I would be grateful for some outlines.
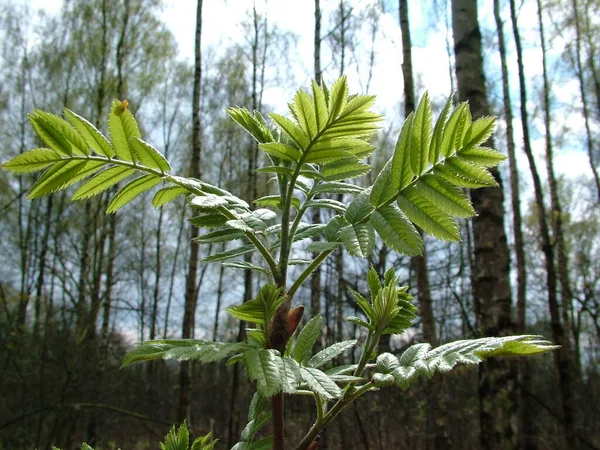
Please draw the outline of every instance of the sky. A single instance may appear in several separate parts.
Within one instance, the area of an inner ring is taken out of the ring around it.
[[[444,26],[433,26],[437,20],[444,20],[444,14],[432,8],[411,8],[426,2],[410,2],[411,28],[413,44],[413,65],[417,86],[417,95],[421,95],[426,87],[434,101],[441,103],[451,90],[446,43],[447,34]],[[369,93],[377,95],[377,108],[399,128],[402,119],[399,107],[403,96],[401,68],[402,58],[401,38],[398,21],[397,1],[385,1],[387,12],[381,17],[378,27],[378,36],[375,66]],[[312,2],[293,0],[272,0],[268,3],[256,0],[258,10],[268,8],[269,21],[283,31],[290,31],[297,37],[294,55],[290,55],[294,65],[295,82],[306,87],[313,71],[313,49],[314,15]],[[250,0],[206,0],[203,5],[203,48],[220,48],[243,39],[243,33],[239,24],[247,17],[247,9],[253,5]],[[165,0],[163,19],[176,38],[181,57],[192,61],[195,29],[196,0]],[[541,71],[541,53],[539,49],[535,2],[523,2],[519,14],[519,23],[522,28],[527,77],[532,85],[540,85]],[[577,106],[573,103],[578,91],[577,82],[558,82],[553,87],[553,95],[557,102],[568,107],[557,125],[564,126],[575,136],[584,134],[582,119]],[[556,155],[556,172],[572,177],[589,176],[589,166],[585,152],[574,141],[570,147]],[[278,112],[285,112],[285,99],[290,99],[296,86],[281,86],[268,85],[264,93],[264,101]],[[367,63],[359,65],[351,65],[347,74],[351,88],[357,91],[364,91],[367,68]],[[480,1],[479,19],[483,28],[495,33],[495,28],[491,1]],[[54,15],[59,11],[63,0],[18,0],[35,10],[43,9]],[[550,44],[553,51],[550,56],[551,70],[557,70],[558,57],[566,45],[564,39],[552,35]],[[499,81],[499,58],[496,52],[484,55],[488,70],[488,79]],[[533,117],[536,129],[542,129],[539,102],[530,89],[529,110],[538,115]],[[509,57],[509,70],[512,74],[513,105],[518,105],[516,57]],[[533,131],[533,145],[537,155],[543,161],[543,134]],[[357,40],[364,44],[363,56],[366,60],[371,38],[367,26]],[[516,116],[514,124],[516,142],[520,143],[522,139],[520,119]],[[338,2],[332,0],[322,0],[322,9],[337,7]],[[349,2],[362,8],[375,0],[355,0]],[[519,166],[527,171],[528,165],[523,154],[519,159]],[[512,30],[505,26],[505,39],[512,39]],[[322,26],[325,30],[329,23],[325,19]],[[508,23],[508,12],[504,11],[505,18]],[[539,171],[544,174],[545,168],[540,167]]]

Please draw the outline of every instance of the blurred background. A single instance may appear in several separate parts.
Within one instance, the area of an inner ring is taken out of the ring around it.
[[[461,223],[463,241],[451,244],[427,238],[425,258],[400,256],[380,243],[367,261],[339,252],[297,293],[309,316],[323,314],[324,326],[320,347],[341,339],[362,338],[356,328],[342,319],[357,312],[348,287],[366,294],[365,273],[371,263],[380,273],[394,266],[412,292],[422,316],[406,334],[382,342],[382,350],[398,352],[413,342],[443,343],[455,339],[522,332],[540,334],[563,346],[561,351],[524,361],[491,362],[481,367],[465,367],[405,392],[389,388],[360,400],[328,429],[320,448],[349,449],[600,448],[600,168],[600,2],[596,0],[494,0],[476,1],[424,0],[207,1],[177,0],[0,0],[0,162],[40,145],[25,116],[35,107],[59,114],[67,106],[103,130],[111,99],[127,99],[147,139],[170,160],[177,174],[198,176],[250,201],[274,191],[266,175],[254,171],[265,162],[257,147],[224,112],[234,104],[267,113],[287,113],[286,101],[313,78],[329,83],[346,73],[352,92],[378,95],[376,110],[386,118],[373,143],[381,149],[369,158],[374,170],[356,183],[370,184],[393,151],[402,121],[427,89],[436,114],[454,89],[462,101],[470,98],[474,116],[499,115],[494,147],[511,157],[497,175],[503,182],[485,202],[473,199],[481,218]],[[0,449],[76,449],[85,441],[99,449],[154,449],[171,425],[187,417],[195,434],[213,431],[221,449],[233,446],[244,426],[252,389],[238,365],[191,365],[191,384],[181,377],[179,363],[159,361],[118,370],[125,351],[141,340],[182,337],[183,321],[193,324],[184,337],[233,341],[244,335],[240,324],[227,316],[224,309],[252,297],[266,278],[253,272],[198,262],[190,243],[190,211],[182,201],[154,210],[147,195],[113,216],[103,212],[114,190],[99,198],[72,204],[69,191],[32,201],[25,198],[35,176],[0,173]],[[288,439],[294,443],[314,419],[309,401],[287,402]],[[199,248],[199,258],[227,249],[227,243]],[[496,258],[497,269],[485,274],[480,258]],[[465,50],[483,54],[483,64],[464,61]],[[199,101],[199,127],[192,127],[193,98]],[[317,209],[311,220],[327,221],[331,212]],[[469,72],[480,82],[482,89],[463,80]],[[182,408],[183,392],[190,396],[191,406]],[[469,43],[471,38],[481,43],[481,53]],[[300,242],[297,255],[309,258]],[[199,166],[192,167],[193,153],[200,158]],[[486,230],[495,242],[486,244]]]

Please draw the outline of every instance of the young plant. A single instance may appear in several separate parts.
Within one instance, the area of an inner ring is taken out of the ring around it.
[[[203,436],[197,438],[190,444],[189,440],[190,438],[186,423],[185,421],[176,431],[174,425],[169,431],[165,437],[165,441],[159,444],[160,450],[214,450],[214,447],[219,440],[212,440],[212,433],[209,433]],[[80,450],[94,450],[92,447],[85,443],[83,443]],[[51,450],[61,450],[58,448],[53,446]]]
[[[96,196],[122,180],[131,179],[111,198],[107,213],[114,213],[141,194],[161,184],[151,203],[158,208],[184,194],[195,214],[190,222],[209,231],[196,239],[201,244],[235,241],[240,243],[229,250],[208,255],[203,262],[221,262],[230,267],[260,271],[269,279],[252,300],[228,310],[229,314],[252,325],[244,342],[224,343],[192,339],[147,341],[127,353],[122,366],[157,358],[210,362],[228,358],[227,364],[243,364],[250,379],[256,382],[256,393],[251,403],[247,425],[234,449],[284,449],[284,396],[310,395],[315,400],[316,420],[303,439],[290,447],[299,450],[318,448],[318,437],[343,409],[365,393],[393,385],[407,390],[419,377],[447,371],[460,363],[475,364],[490,356],[533,355],[557,348],[538,336],[493,337],[453,342],[434,349],[427,344],[412,345],[399,356],[377,352],[382,334],[402,334],[412,323],[416,311],[406,287],[398,287],[399,279],[391,268],[381,280],[373,268],[366,274],[370,296],[351,291],[363,315],[346,319],[364,329],[367,339],[337,342],[313,355],[312,350],[322,329],[322,318],[317,315],[300,328],[303,306],[294,307],[294,297],[302,283],[340,246],[354,257],[368,258],[377,236],[395,252],[414,256],[422,252],[423,240],[416,227],[443,241],[460,240],[456,219],[476,214],[462,188],[494,187],[497,183],[487,169],[506,159],[500,153],[483,145],[493,131],[495,118],[486,117],[473,121],[466,102],[453,109],[453,98],[449,98],[434,125],[428,94],[421,99],[418,109],[405,120],[392,156],[368,188],[348,182],[372,170],[365,160],[375,149],[368,139],[378,130],[381,117],[371,110],[375,97],[349,94],[345,76],[329,87],[312,82],[310,92],[299,90],[289,105],[291,117],[270,113],[270,126],[259,112],[229,107],[228,114],[256,140],[270,162],[257,172],[273,174],[278,191],[256,200],[256,209],[233,194],[201,180],[173,175],[168,161],[144,139],[126,101],[114,100],[108,118],[108,138],[83,118],[65,108],[65,119],[37,110],[30,115],[31,124],[47,147],[30,150],[3,164],[3,168],[19,174],[47,169],[30,190],[28,198],[37,198],[83,181],[72,197],[75,201]],[[325,224],[312,224],[302,221],[310,208],[327,208],[337,213]],[[358,364],[335,366],[336,358],[357,344],[363,349]],[[257,250],[263,260],[259,266],[235,258]],[[295,244],[316,255],[312,260],[293,259]],[[257,433],[266,423],[272,422],[272,435],[258,440]],[[292,263],[306,266],[295,279],[288,275]],[[352,199],[348,204],[330,199],[332,194],[343,194]],[[305,246],[305,238],[323,237]]]

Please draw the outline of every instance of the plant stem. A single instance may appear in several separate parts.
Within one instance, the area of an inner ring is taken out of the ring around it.
[[[293,239],[293,234],[290,234],[290,223],[289,225],[294,188],[302,166],[303,160],[298,163],[287,188],[288,189],[283,206],[281,226],[281,243],[280,252],[279,271],[281,276],[285,281],[287,273],[287,268],[291,246]]]
[[[321,412],[323,407],[322,402],[315,397],[317,405],[317,419],[307,434],[297,446],[295,450],[305,450],[314,440],[321,431],[345,408],[364,393],[372,389],[374,385],[370,380],[368,383],[355,389],[353,382],[347,385],[342,396],[327,413],[323,416]],[[357,367],[353,375],[356,376],[361,376],[365,368],[374,349],[378,344],[381,334],[381,329],[374,332],[369,332],[368,336],[365,343],[365,347],[360,359]]]
[[[291,300],[293,298],[297,290],[301,285],[316,268],[322,264],[322,262],[336,249],[331,249],[320,253],[313,261],[301,274],[291,286],[288,292],[288,296]]]
[[[359,397],[373,388],[374,386],[372,381],[351,391],[345,392],[341,399],[326,413],[322,420],[318,418],[309,431],[302,440],[295,448],[295,450],[305,450],[315,439],[320,432],[324,430],[331,421],[344,409]]]

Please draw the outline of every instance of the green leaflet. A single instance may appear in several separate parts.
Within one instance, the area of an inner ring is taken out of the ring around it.
[[[35,110],[29,117],[31,124],[36,132],[48,147],[56,151],[65,155],[77,155],[84,156],[89,155],[89,147],[83,139],[67,121],[53,114],[39,110]]]
[[[239,215],[239,219],[231,220],[226,222],[227,225],[233,228],[244,231],[254,231],[261,232],[266,230],[267,228],[265,221],[269,221],[275,218],[276,214],[272,211],[267,209],[256,209],[258,210],[242,213]]]
[[[407,329],[411,327],[417,315],[418,308],[411,303],[412,297],[404,292],[398,292],[398,297],[397,306],[399,310],[383,329],[382,334],[402,334]]]
[[[376,363],[377,371],[383,374],[389,374],[393,372],[400,364],[397,358],[393,355],[389,353],[383,353],[377,357]]]
[[[267,274],[268,272],[263,268],[255,265],[248,262],[242,261],[237,262],[223,263],[222,266],[230,268],[248,270],[253,270],[261,272]]]
[[[117,183],[133,174],[136,170],[121,166],[117,166],[102,171],[97,174],[80,187],[74,194],[72,198],[74,200],[79,200],[92,197],[108,189]]]
[[[107,214],[114,213],[144,192],[159,184],[162,180],[154,175],[145,175],[133,180],[118,191],[107,206]]]
[[[357,340],[353,339],[354,340],[350,340],[338,342],[320,351],[315,355],[308,361],[308,366],[316,368],[320,367],[343,353],[357,344]]]
[[[367,283],[372,299],[377,295],[381,288],[381,282],[378,274],[374,267],[371,265],[367,273]]]
[[[197,208],[201,210],[214,210],[226,205],[229,203],[225,197],[212,194],[206,194],[204,195],[193,196],[190,201],[190,205]]]
[[[159,340],[149,341],[138,344],[124,356],[121,368],[123,368],[138,362],[157,359],[196,360],[203,362],[211,362],[225,358],[232,353],[237,353],[250,348],[248,344],[242,342],[234,343],[224,343],[192,339],[182,339],[180,340]]]
[[[141,134],[137,122],[131,113],[127,108],[129,102],[115,99],[112,104],[110,112],[108,116],[108,127],[112,145],[117,157],[125,161],[131,162],[135,162],[135,152],[129,142],[135,138],[141,138]]]
[[[300,161],[302,154],[298,149],[282,143],[272,142],[274,143],[269,143],[259,144],[260,149],[273,156],[284,160],[296,163]]]
[[[415,114],[411,129],[410,150],[410,160],[412,172],[420,176],[425,170],[429,163],[429,149],[431,140],[432,118],[431,104],[427,93],[425,93],[420,102]]]
[[[321,173],[324,179],[328,181],[337,181],[351,179],[367,174],[371,170],[371,166],[365,163],[357,161],[355,158],[346,158],[323,165],[321,169]]]
[[[446,159],[443,164],[438,164],[433,171],[449,182],[458,187],[478,188],[483,187],[496,187],[497,183],[494,178],[485,168],[472,163],[467,160],[457,156],[453,156]]]
[[[281,289],[279,289],[273,284],[267,284],[261,288],[256,298],[234,307],[228,308],[227,312],[234,317],[243,321],[264,325],[272,319],[275,312],[285,299],[281,294]]]
[[[153,198],[152,203],[153,207],[156,208],[163,206],[168,203],[172,201],[181,195],[185,195],[189,192],[185,189],[178,186],[168,186],[158,190],[155,194]]]
[[[305,148],[309,145],[310,139],[305,133],[302,128],[297,125],[291,120],[285,117],[278,114],[272,113],[268,115],[298,146],[300,148]]]
[[[65,160],[55,164],[46,171],[35,183],[30,190],[27,196],[30,199],[38,198],[42,196],[62,189],[76,182],[77,174],[84,169],[86,165],[86,161],[76,160]]]
[[[463,145],[462,146],[463,149],[469,149],[477,146],[487,141],[492,134],[495,128],[495,117],[488,116],[482,117],[474,121],[470,126],[466,133]]]
[[[297,231],[294,237],[294,241],[296,241],[316,236],[322,233],[326,225],[322,224],[300,224],[303,226],[299,226]]]
[[[310,367],[301,367],[301,376],[303,380],[307,385],[309,389],[322,397],[330,400],[341,397],[342,391],[332,379],[326,374],[318,369]]]
[[[64,110],[64,115],[70,123],[86,142],[88,147],[92,149],[97,155],[108,157],[113,157],[115,153],[110,143],[96,127],[84,118],[66,108]]]
[[[309,356],[316,341],[321,332],[323,319],[320,315],[314,317],[302,328],[297,337],[293,349],[293,357],[298,363],[302,363]]]
[[[147,167],[160,170],[163,173],[171,171],[171,166],[161,153],[148,143],[138,138],[133,138],[128,142],[140,162]]]
[[[411,159],[410,146],[411,140],[410,138],[414,121],[415,114],[411,113],[407,118],[403,125],[397,141],[393,157],[392,158],[391,178],[394,187],[399,191],[408,185],[414,177],[414,173],[411,166]]]
[[[279,369],[282,376],[282,391],[288,393],[292,393],[296,391],[298,382],[301,380],[301,374],[300,365],[292,358],[286,356],[278,359]]]
[[[305,203],[304,206],[308,208],[308,207],[317,208],[325,208],[334,210],[338,212],[344,213],[346,210],[346,205],[341,202],[336,200],[323,198],[324,199],[316,199]]]
[[[371,253],[374,247],[375,239],[373,228],[371,224],[367,222],[351,224],[339,230],[339,236],[349,254],[361,258],[367,258]]]
[[[434,164],[440,159],[443,134],[452,106],[454,98],[454,93],[452,93],[447,100],[436,122],[431,140],[429,152],[429,163]]]
[[[335,215],[337,216],[332,217],[328,223],[325,228],[325,236],[328,242],[340,242],[339,231],[350,224],[343,216]]]
[[[214,210],[191,217],[190,221],[194,226],[206,228],[216,228],[224,226],[228,219],[218,211]]]
[[[455,217],[470,217],[476,214],[468,197],[462,191],[438,176],[429,174],[422,177],[418,180],[414,190],[418,192],[426,198],[437,207],[441,210]]]
[[[391,200],[398,194],[398,189],[393,186],[392,179],[392,160],[389,160],[384,166],[374,182],[370,195],[370,202],[374,207],[378,207]]]
[[[290,110],[300,125],[303,131],[308,135],[309,139],[314,139],[317,134],[317,127],[315,110],[310,95],[304,90],[300,89],[294,97],[290,106]]]
[[[338,247],[341,245],[341,242],[313,242],[308,245],[307,246],[305,250],[308,252],[322,252],[336,249]]]
[[[192,444],[190,450],[213,450],[219,439],[212,439],[212,432],[210,432],[205,435],[201,437],[196,438]]]
[[[488,168],[496,166],[506,159],[506,156],[495,150],[484,147],[469,147],[458,151],[457,155],[473,164]]]
[[[470,125],[470,115],[469,108],[467,103],[461,103],[450,116],[444,130],[440,148],[441,156],[445,157],[452,156],[461,145],[464,134]]]
[[[373,213],[370,219],[372,226],[382,239],[384,243],[399,253],[411,256],[422,254],[423,246],[423,241],[420,235],[409,220],[401,210],[392,205],[378,210]]]
[[[370,201],[369,196],[370,194],[368,190],[363,192],[356,196],[354,200],[349,204],[344,217],[350,224],[354,224],[358,223],[367,219],[374,209],[374,208]]]
[[[203,244],[207,244],[227,242],[234,240],[241,239],[245,236],[243,232],[233,229],[224,229],[201,235],[195,238],[194,241]]]
[[[323,89],[315,82],[317,81],[312,80],[311,84],[313,96],[313,100],[315,113],[316,127],[319,133],[326,125],[328,120],[329,114],[327,103]]]
[[[348,288],[351,294],[357,302],[359,306],[371,323],[374,319],[374,311],[371,303],[366,299],[359,293],[350,288]],[[376,295],[378,294],[373,294]]]
[[[341,194],[347,193],[350,194],[358,194],[364,190],[362,187],[348,183],[331,181],[332,182],[323,182],[318,184],[312,188],[312,192],[318,194],[318,193]]]
[[[262,206],[267,206],[279,209],[282,209],[282,204],[280,195],[271,195],[269,196],[265,196],[258,199],[253,202],[256,204]],[[296,197],[292,197],[292,206],[299,210],[300,207],[300,200]]]
[[[348,95],[348,88],[347,79],[344,75],[335,82],[331,88],[329,97],[328,101],[329,111],[329,118],[328,123],[331,123],[339,115],[346,104]]]
[[[27,151],[15,157],[3,164],[1,167],[14,173],[25,173],[36,172],[62,160],[60,154],[53,150],[48,148],[35,148]]]
[[[303,239],[310,238],[321,234],[326,225],[322,224],[311,224],[301,223],[298,228],[293,238],[293,242],[299,241]],[[280,240],[276,240],[271,246],[271,250],[272,249],[280,248],[281,244]],[[266,231],[271,232],[269,231],[279,232],[281,227],[277,226],[275,228],[271,228]]]
[[[252,349],[244,352],[244,361],[247,373],[250,379],[257,382],[257,391],[262,395],[266,397],[270,397],[282,391],[282,375],[280,371],[280,365],[278,359],[280,359],[279,353],[275,350],[269,349]]]
[[[347,321],[355,325],[363,327],[369,330],[370,331],[374,331],[372,326],[369,323],[362,319],[358,317],[354,316],[349,316],[344,319]]]
[[[419,191],[415,189],[405,189],[402,194],[398,196],[397,201],[400,208],[408,218],[425,232],[439,239],[447,241],[460,241],[460,234],[455,220],[448,214],[439,209],[425,197],[421,195]]]
[[[274,139],[270,131],[266,125],[265,121],[261,114],[256,110],[253,115],[245,108],[231,107],[226,109],[229,116],[242,127],[259,143],[273,142]]]
[[[307,155],[305,159],[307,163],[321,164],[346,158],[352,158],[355,156],[345,147],[339,147],[336,141],[332,140],[333,141],[319,141],[318,149],[316,144],[313,148]]]
[[[189,433],[187,429],[187,426],[184,422],[179,428],[176,432],[174,424],[168,433],[165,438],[165,442],[160,444],[160,450],[188,450],[189,440]]]
[[[230,250],[212,254],[202,260],[202,262],[206,263],[222,261],[253,252],[256,248],[252,245],[246,245]]]
[[[513,356],[538,354],[554,350],[558,347],[538,336],[524,335],[526,336],[492,337],[470,340],[463,340],[448,343],[432,350],[429,344],[417,344],[410,347],[395,361],[396,357],[385,353],[378,356],[377,361],[377,368],[380,373],[392,375],[396,384],[404,390],[414,383],[419,376],[425,376],[430,377],[437,372],[445,372],[450,370],[460,363],[469,364],[477,364],[487,357],[496,356]]]

